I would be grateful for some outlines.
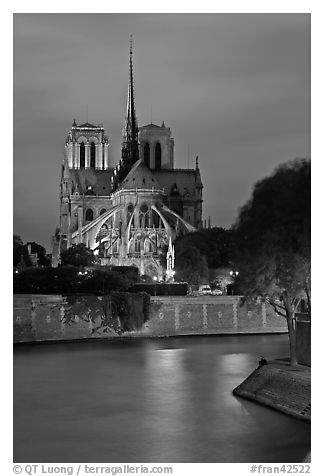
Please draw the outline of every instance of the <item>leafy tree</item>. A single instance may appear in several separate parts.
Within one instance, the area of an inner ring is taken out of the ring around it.
[[[29,268],[32,264],[29,256],[28,245],[30,245],[30,249],[32,254],[37,254],[38,261],[38,265],[43,266],[49,266],[50,261],[46,255],[46,249],[42,246],[35,242],[31,242],[24,245],[20,236],[13,234],[13,265],[16,266],[21,262],[22,258],[24,263]]]
[[[56,268],[49,267],[45,268],[36,268],[30,267],[17,274],[14,274],[14,293],[65,294],[78,293],[101,294],[106,294],[112,291],[127,291],[135,282],[134,274],[129,269],[128,273],[122,273],[119,271],[108,269],[85,269],[69,265]]]
[[[231,258],[232,240],[232,230],[228,230],[218,227],[206,229],[184,235],[178,238],[175,243],[176,271],[177,280],[182,279],[192,284],[198,284],[204,281],[208,280],[208,268],[216,268],[228,266]]]
[[[92,251],[88,248],[87,248],[85,244],[81,243],[79,244],[73,245],[69,248],[61,253],[61,265],[85,266],[89,266],[94,263],[95,263],[96,259]]]
[[[100,269],[96,269],[94,270],[90,270],[85,273],[79,274],[79,279],[75,287],[75,292],[81,292],[94,293],[105,294],[111,291],[127,291],[131,286],[134,282],[128,276],[117,271]]]
[[[290,347],[290,360],[292,365],[297,364],[296,351],[296,331],[295,314],[302,298],[306,298],[310,301],[310,204],[311,191],[310,168],[310,161],[302,159],[297,159],[279,167],[270,177],[264,179],[256,184],[252,197],[241,210],[237,221],[234,226],[236,249],[235,263],[240,272],[238,278],[239,286],[247,299],[260,296],[267,300],[273,306],[277,313],[283,316],[287,319]]]
[[[20,236],[14,234],[13,237],[13,266],[17,266],[21,259],[21,256],[24,256],[24,249],[23,242]]]
[[[214,227],[216,228],[206,229],[184,235],[178,238],[175,243],[175,247],[176,253],[187,247],[195,247],[206,260],[209,268],[216,268],[228,266],[231,258],[232,238],[232,230],[227,230],[220,227]]]
[[[32,243],[29,243],[32,255],[33,254],[37,254],[38,261],[38,265],[41,266],[49,266],[50,262],[49,258],[46,255],[46,249],[42,246],[35,242],[30,242]],[[26,251],[26,252],[28,256],[28,244],[25,244],[24,247]]]
[[[15,234],[13,234],[13,244],[14,248],[16,246],[23,246],[23,242],[20,236]]]
[[[198,284],[207,279],[208,279],[208,267],[206,258],[200,253],[199,249],[193,246],[177,247],[176,250],[176,277],[177,281],[185,281],[191,284]]]
[[[222,291],[223,295],[226,295],[228,288],[228,286],[233,285],[234,281],[233,277],[230,274],[230,269],[228,268],[219,268],[215,269],[211,269],[209,273],[209,278],[211,289],[219,288]]]

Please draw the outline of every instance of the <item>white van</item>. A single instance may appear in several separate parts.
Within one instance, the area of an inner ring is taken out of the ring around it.
[[[210,286],[206,284],[202,285],[199,286],[198,294],[201,295],[211,295],[212,293]]]

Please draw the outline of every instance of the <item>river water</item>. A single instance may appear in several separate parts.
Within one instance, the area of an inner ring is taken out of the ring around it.
[[[210,462],[301,462],[310,449],[310,425],[254,403],[234,397],[231,392],[256,367],[261,354],[270,359],[288,356],[288,339],[286,335],[263,336],[194,336],[169,338],[28,345],[22,345],[14,349],[14,461],[39,463],[72,462],[148,462],[195,462],[199,463]]]

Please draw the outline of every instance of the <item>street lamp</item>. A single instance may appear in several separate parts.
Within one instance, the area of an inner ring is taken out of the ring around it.
[[[88,271],[83,271],[85,272],[79,271],[78,274],[79,276],[83,276],[88,274]]]
[[[156,297],[156,285],[157,277],[155,276],[153,277],[154,283],[154,294]]]
[[[232,291],[232,296],[234,293],[234,282],[236,277],[238,276],[239,272],[237,271],[233,271],[231,270],[229,274],[230,274],[233,280]]]

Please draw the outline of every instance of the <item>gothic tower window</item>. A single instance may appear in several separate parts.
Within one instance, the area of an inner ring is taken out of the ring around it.
[[[144,150],[144,164],[148,167],[150,167],[150,147],[149,143],[145,143]]]
[[[145,203],[141,205],[140,210],[139,218],[140,224],[140,228],[141,228],[149,227],[149,210],[146,204]]]
[[[93,210],[89,208],[89,209],[86,210],[86,214],[85,217],[86,221],[92,221],[93,219]]]
[[[80,145],[80,168],[85,168],[85,145],[83,141]]]
[[[95,168],[96,149],[96,147],[94,142],[92,142],[90,148],[90,166],[91,168]]]
[[[155,147],[155,168],[158,170],[162,169],[161,168],[161,146],[159,142],[158,142]]]

